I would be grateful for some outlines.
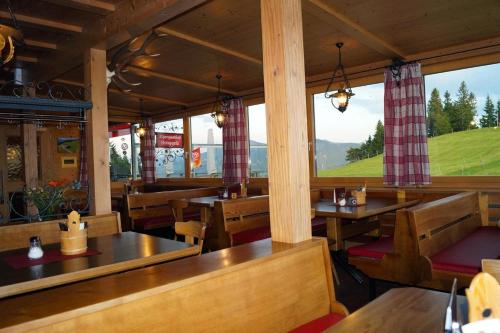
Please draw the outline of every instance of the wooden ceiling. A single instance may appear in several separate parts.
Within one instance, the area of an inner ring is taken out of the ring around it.
[[[108,97],[111,118],[124,119],[140,116],[138,100],[143,99],[144,113],[158,116],[208,103],[214,98],[217,84],[215,77],[218,72],[222,75],[222,88],[226,93],[239,96],[261,91],[263,86],[261,37],[259,0],[215,0],[209,1],[181,0],[177,1],[115,0],[18,0],[13,2],[15,14],[25,35],[26,46],[16,54],[18,65],[29,68],[35,79],[55,79],[65,83],[82,85],[83,73],[81,65],[84,48],[97,45],[108,49],[108,60],[118,48],[132,38],[153,28],[169,36],[152,43],[147,51],[161,53],[157,58],[141,57],[136,59],[125,75],[128,80],[143,83],[127,95],[111,84]],[[498,53],[500,48],[500,3],[496,0],[412,1],[388,0],[303,0],[303,20],[306,75],[309,81],[327,79],[337,64],[336,42],[344,42],[343,61],[348,73],[372,70],[378,71],[396,57],[408,60],[423,59],[439,59],[434,57],[461,51],[453,58],[470,56],[465,51],[479,50],[483,53]],[[9,14],[3,3],[0,7],[0,21],[9,23]]]

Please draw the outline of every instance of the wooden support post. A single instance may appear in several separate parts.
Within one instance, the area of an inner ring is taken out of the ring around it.
[[[190,117],[188,116],[184,116],[183,119],[183,144],[184,148],[185,174],[185,178],[190,178],[191,176],[191,148],[190,127]]]
[[[106,71],[106,50],[90,49],[85,52],[84,59],[84,80],[87,91],[87,99],[91,100],[93,104],[92,110],[89,113],[87,127],[87,148],[89,181],[90,185],[91,205],[90,210],[92,215],[111,213],[111,196],[109,166],[109,149],[108,126],[107,94]]]
[[[24,151],[24,160],[25,182],[26,188],[33,188],[38,186],[38,165],[37,142],[37,135],[36,126],[33,124],[22,124],[22,131]],[[27,207],[28,215],[33,216],[38,215],[38,210],[36,206],[32,203],[28,203]]]
[[[311,215],[307,126],[304,57],[301,0],[261,0],[261,15],[263,50],[264,78],[267,124],[269,185],[271,229],[273,241],[292,243],[300,242],[311,238]]]

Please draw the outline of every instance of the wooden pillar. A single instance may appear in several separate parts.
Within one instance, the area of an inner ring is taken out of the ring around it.
[[[107,93],[106,72],[106,50],[90,49],[84,53],[84,80],[87,91],[87,99],[92,101],[93,106],[88,115],[87,132],[87,160],[90,187],[91,203],[90,211],[92,215],[111,213],[111,196],[109,168],[109,148],[108,125]]]
[[[188,116],[184,116],[183,119],[183,139],[184,153],[185,167],[184,165],[185,171],[185,178],[191,178],[191,148],[190,127],[190,117]]]
[[[38,186],[38,165],[37,142],[37,132],[35,124],[23,124],[22,127],[23,144],[24,150],[23,149],[24,160],[25,182],[26,188],[33,188]],[[38,214],[38,210],[36,206],[32,203],[28,203],[27,209],[30,216],[34,216]]]
[[[306,103],[301,0],[261,0],[261,14],[265,94],[267,125],[270,210],[272,239],[279,242],[296,243],[311,238],[311,216]]]

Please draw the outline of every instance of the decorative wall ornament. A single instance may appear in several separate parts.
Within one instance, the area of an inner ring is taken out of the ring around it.
[[[7,0],[7,6],[11,17],[12,25],[0,24],[0,67],[10,62],[14,58],[15,54],[15,44],[23,45],[24,43],[23,34],[19,26],[11,7],[11,4],[9,0]]]
[[[110,63],[107,67],[107,81],[108,85],[112,82],[120,89],[125,92],[130,92],[134,86],[138,86],[142,84],[141,82],[129,82],[123,75],[123,73],[127,72],[127,66],[138,57],[158,57],[160,53],[150,53],[145,50],[150,44],[159,39],[166,37],[166,34],[159,33],[153,30],[144,37],[137,37],[133,39],[127,44],[118,49],[113,56]],[[137,46],[138,42],[140,46]]]

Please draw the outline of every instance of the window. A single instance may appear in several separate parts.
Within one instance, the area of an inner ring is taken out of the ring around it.
[[[314,95],[315,146],[315,159],[317,176],[382,176],[383,170],[383,131],[384,109],[384,87],[382,83],[353,88],[355,94],[350,101],[347,110],[343,113],[333,108],[330,101],[324,97],[323,93]]]
[[[185,167],[183,140],[183,119],[176,119],[169,121],[161,122],[155,124],[156,140],[156,146],[155,150],[156,158],[156,178],[177,177],[184,177]]]
[[[257,105],[248,106],[248,124],[249,130],[250,176],[253,177],[267,177],[268,175],[267,150],[266,115],[265,104],[261,104]]]
[[[192,177],[221,177],[222,173],[222,162],[223,158],[222,139],[222,129],[218,128],[210,114],[205,114],[198,116],[194,116],[190,118],[191,124],[191,150],[192,154],[191,165],[191,173]]]
[[[111,181],[128,180],[132,175],[132,149],[130,124],[126,123],[127,124],[118,124],[109,127],[109,131],[110,175]]]
[[[452,176],[500,175],[500,150],[497,145],[500,140],[500,129],[498,125],[500,109],[500,86],[497,80],[491,78],[500,78],[500,64],[490,65],[429,75],[425,76],[426,103],[427,111],[429,156],[432,176]]]

